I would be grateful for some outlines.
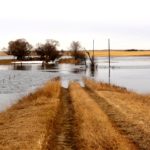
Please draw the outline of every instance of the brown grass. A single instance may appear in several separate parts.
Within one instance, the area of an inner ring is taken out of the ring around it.
[[[78,64],[79,62],[79,60],[76,60],[72,58],[68,58],[70,59],[62,59],[58,62],[61,64],[63,63],[70,64]]]
[[[104,88],[103,84],[94,82],[92,84],[92,80],[85,80],[85,84],[87,88],[89,88],[91,92],[93,91],[94,95],[97,100],[97,102],[105,112],[110,118],[117,126],[119,130],[135,143],[137,144],[140,149],[143,149],[148,150],[150,146],[150,111],[149,107],[150,103],[150,98],[146,96],[140,95],[136,93],[125,91],[123,88],[122,93],[120,89],[118,93],[118,86],[117,88],[115,87],[112,91],[112,86],[107,85],[107,88]],[[97,90],[92,90],[96,88],[96,89]]]
[[[6,111],[0,113],[0,149],[5,150],[16,150],[18,149],[25,150],[29,149],[34,150],[61,149],[70,150],[70,149],[85,150],[135,150],[139,149],[148,150],[150,146],[150,112],[149,108],[150,102],[150,97],[136,94],[137,93],[129,92],[123,88],[113,85],[102,83],[98,83],[92,80],[85,79],[85,88],[83,88],[77,83],[71,82],[68,89],[61,88],[59,77],[55,79],[47,82],[43,87],[23,98]]]
[[[85,81],[86,86],[94,88],[95,90],[108,91],[113,91],[122,92],[126,92],[126,93],[130,91],[127,91],[127,89],[123,87],[120,87],[115,85],[102,82],[96,82],[95,80],[84,78],[84,83]]]
[[[0,51],[0,56],[7,56],[8,54],[6,52]]]
[[[96,103],[88,94],[88,93],[84,91],[84,89],[80,87],[78,83],[73,83],[69,85],[70,93],[73,103],[75,111],[75,116],[77,120],[77,128],[79,132],[78,139],[78,149],[89,150],[102,150],[111,149],[118,150],[116,149],[123,150],[134,150],[135,148],[133,144],[116,130],[113,125],[110,121],[108,117],[103,111]]]
[[[143,50],[133,51],[119,50],[111,50],[111,56],[150,56],[150,50]],[[104,57],[108,56],[108,50],[95,50],[94,52],[94,56],[97,57]],[[71,55],[71,53],[69,52],[64,52],[64,55]],[[91,50],[89,50],[90,55],[92,56],[93,55],[93,51]]]
[[[127,88],[122,87],[112,84],[110,84],[102,82],[98,82],[94,80],[86,78],[84,78],[84,80],[85,86],[91,89],[94,89],[94,91],[102,91],[100,92],[104,91],[104,92],[106,91],[115,92],[117,93],[118,92],[123,94],[126,95],[127,100],[129,96],[130,98],[131,99],[136,99],[136,102],[139,101],[148,105],[150,104],[150,95],[145,95],[139,94],[133,91],[129,90],[125,89]]]
[[[53,129],[53,124],[55,116],[56,115],[59,103],[60,85],[60,81],[59,81],[53,80],[55,81],[50,81],[42,88],[38,90],[34,93],[27,96],[23,98],[16,104],[4,112],[0,112],[0,149],[5,150],[14,150],[18,149],[25,150],[29,149],[36,150],[42,149],[43,145],[46,141],[45,141],[47,133],[47,132],[50,133]]]
[[[145,50],[137,51],[131,51],[117,50],[111,50],[111,54],[110,52],[111,56],[150,56],[150,51],[143,51]],[[108,56],[108,51],[106,50],[100,50],[102,51],[98,50],[94,52],[95,57]],[[88,51],[90,52],[90,55],[92,55],[92,51]]]
[[[61,88],[60,102],[59,109],[58,108],[57,114],[55,118],[54,126],[52,134],[49,134],[47,145],[45,145],[45,149],[43,150],[50,150],[48,149],[57,150],[62,150],[60,149],[69,150],[73,150],[77,149],[76,146],[76,137],[78,130],[76,133],[75,130],[75,123],[76,119],[74,117],[74,109],[72,103],[72,99],[71,101],[68,89]]]
[[[0,60],[0,65],[6,65],[10,64],[15,60]]]

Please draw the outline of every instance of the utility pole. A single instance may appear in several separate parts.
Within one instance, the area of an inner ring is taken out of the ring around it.
[[[109,80],[109,85],[110,83],[110,78],[111,74],[110,69],[110,39],[108,39],[108,56],[109,68],[109,72],[108,76]]]
[[[92,66],[95,67],[94,60],[94,44],[95,44],[93,39],[93,53],[92,62]]]
[[[94,56],[94,39],[93,41],[93,58]]]

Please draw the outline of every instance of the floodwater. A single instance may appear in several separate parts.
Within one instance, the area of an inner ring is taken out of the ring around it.
[[[111,59],[111,68],[110,72],[111,74],[110,78],[110,82],[114,84],[128,88],[130,90],[140,93],[150,93],[150,57],[114,57],[112,58]],[[102,59],[97,59],[96,61],[98,65],[98,68],[96,73],[95,74],[94,78],[99,81],[109,82],[108,73],[108,61],[104,57],[102,61]]]
[[[5,60],[10,59],[14,59],[14,56],[0,56],[0,60]]]
[[[108,73],[108,58],[106,57],[95,58],[96,68],[95,72],[91,72],[89,67],[85,69],[85,65],[60,64],[50,68],[44,68],[39,64],[28,64],[4,65],[0,65],[0,112],[13,104],[16,100],[30,92],[35,90],[36,88],[41,86],[48,80],[58,76],[61,78],[62,86],[64,87],[68,87],[69,82],[73,80],[79,82],[83,86],[82,78],[86,76],[86,77],[90,77],[95,79],[98,81],[109,82]],[[111,57],[111,67],[110,71],[111,75],[110,78],[110,82],[117,85],[122,86],[134,91],[141,93],[150,93],[150,57]],[[89,62],[87,60],[87,65]]]

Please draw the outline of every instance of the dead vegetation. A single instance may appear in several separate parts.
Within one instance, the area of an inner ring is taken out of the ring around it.
[[[77,133],[75,131],[75,120],[76,122],[74,115],[74,108],[72,104],[72,99],[71,101],[70,96],[68,90],[69,89],[64,89],[63,87],[61,91],[60,104],[57,113],[56,117],[55,118],[53,131],[48,137],[47,143],[44,148],[44,150],[62,150],[60,149],[68,150],[77,149],[76,146],[76,135]]]
[[[135,148],[134,144],[119,133],[113,126],[108,117],[103,111],[88,94],[84,89],[80,87],[80,85],[76,83],[72,83],[69,88],[70,90],[70,94],[73,102],[74,108],[76,113],[75,113],[77,120],[77,127],[79,131],[78,140],[78,149],[89,150],[100,150],[113,149],[118,150],[116,149],[125,150],[134,150]]]
[[[120,50],[111,50],[110,55],[113,56],[122,56],[120,57],[125,56],[150,56],[150,50],[140,50],[134,51]],[[95,50],[94,54],[96,58],[97,57],[107,57],[108,55],[108,50]],[[91,55],[92,53],[92,51],[88,51],[90,52]]]
[[[27,96],[22,99],[16,104],[9,109],[4,112],[0,113],[0,149],[5,150],[14,150],[19,149],[24,150],[35,150],[42,149],[43,145],[44,142],[45,144],[45,138],[47,131],[51,132],[53,126],[53,122],[56,114],[59,102],[58,95],[59,97],[60,89],[60,81],[49,81],[44,87],[38,90],[34,93]]]
[[[4,112],[0,112],[0,149],[5,150],[15,149],[28,150],[80,150],[139,150],[137,149],[145,150],[149,150],[150,144],[150,112],[149,108],[150,100],[149,96],[144,96],[128,91],[124,88],[119,87],[103,83],[98,83],[92,80],[84,79],[85,85],[85,89],[75,82],[71,82],[68,90],[61,87],[59,78],[50,81],[48,81],[44,86],[33,93],[23,98],[10,108]]]
[[[75,58],[70,58],[66,59],[60,59],[59,62],[61,64],[65,64],[63,63],[68,64],[79,64],[80,61],[78,60],[73,59]]]
[[[1,51],[0,52],[0,56],[8,56],[7,52]]]
[[[96,82],[95,80],[89,79],[84,78],[84,83],[85,81],[86,86],[94,88],[95,90],[106,91],[112,91],[123,92],[127,93],[130,92],[126,90],[128,89],[121,87],[111,84],[100,82]]]
[[[0,60],[0,65],[8,65],[12,63],[12,62],[16,60],[9,59],[7,60]]]
[[[118,88],[115,87],[113,88],[117,90],[112,90],[112,86],[111,85],[109,90],[109,86],[104,90],[100,90],[103,89],[103,84],[97,83],[89,80],[85,80],[86,87],[88,91],[91,95],[92,97],[97,103],[104,111],[109,117],[113,123],[115,123],[118,129],[124,134],[136,144],[139,148],[140,149],[148,150],[150,146],[150,118],[149,101],[150,99],[145,96],[139,95],[135,93],[129,92],[125,92],[123,88],[122,93],[121,90],[117,91]],[[97,84],[97,90],[93,90],[93,89]],[[92,82],[93,84],[90,83]]]

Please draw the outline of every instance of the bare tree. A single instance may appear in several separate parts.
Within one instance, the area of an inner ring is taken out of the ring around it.
[[[75,59],[76,61],[78,58],[78,51],[81,50],[82,46],[81,48],[81,45],[79,41],[72,41],[71,45],[70,46],[70,50],[72,51],[72,55]]]
[[[41,57],[39,58],[42,60],[44,60],[45,57],[44,46],[43,44],[38,43],[36,48],[35,49],[36,54]]]
[[[38,44],[38,46],[35,50],[37,54],[38,55],[42,58],[41,59],[46,61],[46,63],[51,60],[52,61],[53,61],[60,56],[59,53],[58,49],[57,51],[57,47],[59,44],[59,42],[55,40],[49,39],[51,40],[47,40],[45,44]]]
[[[47,38],[46,43],[49,43],[57,48],[60,44],[59,45],[59,41],[52,39],[48,39]]]
[[[30,54],[32,46],[24,39],[18,39],[14,41],[10,41],[9,43],[8,50],[8,54],[16,56],[18,60],[22,60],[26,57],[24,56],[28,56]]]
[[[91,65],[91,71],[94,71],[95,67],[94,56],[91,56],[89,52],[90,51],[88,51],[85,49],[84,49],[89,58],[90,62],[91,62],[90,67]]]

